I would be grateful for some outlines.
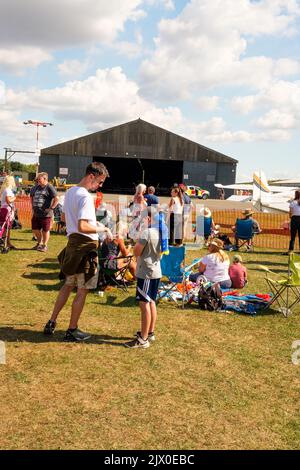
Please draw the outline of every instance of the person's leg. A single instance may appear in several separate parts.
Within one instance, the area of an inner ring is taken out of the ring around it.
[[[46,217],[41,219],[42,229],[42,246],[47,248],[48,242],[49,242],[50,234],[51,223],[52,221],[51,217]]]
[[[42,235],[41,230],[35,229],[34,228],[33,233],[36,238],[37,242],[37,244],[41,244],[42,239]]]
[[[49,241],[50,235],[50,231],[42,231],[42,244],[43,246],[47,246]]]
[[[54,322],[56,322],[58,316],[60,312],[66,303],[73,289],[73,285],[67,285],[65,284],[60,290],[53,309],[52,315],[50,320]]]
[[[172,213],[170,214],[169,223],[169,243],[170,245],[174,245],[174,227],[174,213]]]
[[[294,249],[295,242],[297,231],[297,226],[295,217],[292,217],[291,220],[291,235],[289,247],[289,251],[293,251]]]
[[[141,336],[143,340],[147,340],[150,326],[151,322],[151,313],[150,302],[146,302],[142,301],[139,304],[141,312]]]
[[[70,320],[69,329],[76,329],[78,326],[78,322],[84,306],[87,294],[88,294],[88,289],[82,288],[77,288],[77,293],[73,301],[72,306],[71,316]]]
[[[149,328],[149,332],[152,333],[155,331],[155,326],[157,317],[157,313],[156,302],[154,301],[150,301],[151,320]]]

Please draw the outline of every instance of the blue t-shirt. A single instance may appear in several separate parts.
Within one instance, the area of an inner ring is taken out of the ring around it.
[[[158,197],[152,194],[146,194],[144,197],[144,198],[147,202],[147,206],[155,205],[159,204],[159,200]]]

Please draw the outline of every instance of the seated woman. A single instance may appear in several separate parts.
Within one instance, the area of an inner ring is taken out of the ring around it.
[[[101,258],[106,258],[102,263],[103,267],[111,270],[116,271],[120,269],[126,265],[127,261],[126,259],[117,259],[119,256],[124,257],[130,256],[130,251],[126,248],[122,234],[121,235],[120,231],[118,226],[115,235],[114,233],[114,238],[112,241],[108,241],[107,238],[103,241],[101,248]],[[129,264],[129,271],[134,279],[135,278],[136,268],[136,262],[132,259]]]
[[[210,243],[208,247],[209,254],[203,257],[199,265],[199,272],[191,274],[189,278],[192,282],[196,282],[198,277],[203,274],[208,280],[214,283],[219,283],[220,287],[225,289],[231,287],[232,283],[229,275],[229,271],[230,261],[228,255],[223,250],[223,242],[218,239],[213,239]]]

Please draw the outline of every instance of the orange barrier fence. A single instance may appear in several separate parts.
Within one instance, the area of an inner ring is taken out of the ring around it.
[[[286,250],[288,249],[290,233],[288,228],[283,228],[289,226],[286,224],[289,220],[289,214],[261,213],[257,212],[253,214],[253,218],[258,222],[262,230],[261,234],[255,236],[254,242],[255,246],[263,248],[280,249]],[[235,224],[236,219],[241,217],[241,211],[235,210],[227,210],[223,211],[213,211],[213,219],[215,223],[220,225],[221,227],[220,231],[227,234],[233,238],[233,235],[231,227]]]
[[[15,207],[17,208],[18,212],[18,216],[19,220],[22,225],[23,228],[31,228],[31,222],[32,214],[30,196],[23,195],[25,196],[17,196],[15,202]]]
[[[287,228],[283,228],[289,220],[288,214],[276,214],[258,213],[259,212],[253,214],[253,218],[257,220],[263,232],[259,235],[255,236],[255,246],[263,248],[279,249],[286,250],[288,248],[290,232]],[[232,239],[233,235],[231,227],[235,224],[236,219],[241,216],[241,211],[235,210],[225,210],[221,211],[213,211],[213,219],[215,223],[221,226],[220,232],[228,234]],[[18,196],[15,203],[18,210],[19,220],[24,228],[31,228],[31,204],[29,196]],[[119,212],[119,201],[106,201],[107,209],[113,213],[113,218],[115,219]]]

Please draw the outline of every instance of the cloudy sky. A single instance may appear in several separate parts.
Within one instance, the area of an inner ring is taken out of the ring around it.
[[[40,143],[42,147],[136,119],[141,118],[238,159],[238,181],[249,177],[255,169],[263,169],[269,177],[292,177],[300,175],[300,0],[41,0],[0,0],[0,147],[10,147],[26,150],[35,150],[35,128],[22,123],[28,119],[53,122],[55,126],[40,129]],[[21,162],[34,161],[34,156],[17,156]]]

